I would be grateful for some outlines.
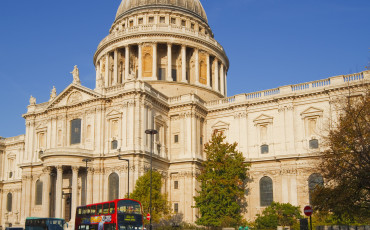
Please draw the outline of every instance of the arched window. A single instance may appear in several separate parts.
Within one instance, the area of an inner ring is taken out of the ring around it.
[[[260,206],[269,206],[273,201],[273,182],[271,178],[267,176],[260,178]]]
[[[12,212],[12,193],[8,193],[7,196],[7,207],[6,205],[7,209],[7,212]]]
[[[36,181],[35,192],[35,204],[38,205],[42,205],[42,200],[43,186],[43,182],[39,180]]]
[[[322,186],[324,185],[324,181],[322,175],[317,173],[315,173],[310,175],[308,180],[309,194],[309,202],[311,205],[311,195],[313,191],[318,187],[316,186]]]
[[[109,198],[108,196],[109,200],[119,199],[119,178],[118,174],[114,173],[111,173],[108,179],[108,180]]]

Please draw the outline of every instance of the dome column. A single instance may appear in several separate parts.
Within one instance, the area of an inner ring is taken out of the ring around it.
[[[219,69],[218,62],[217,58],[215,58],[214,63],[214,85],[213,89],[216,91],[219,91]]]
[[[62,166],[58,166],[56,167],[57,171],[56,189],[56,196],[55,215],[56,218],[61,218],[63,217],[62,210],[62,193],[63,185],[62,187],[63,181],[62,179],[63,175],[63,170]]]
[[[168,43],[167,46],[167,60],[168,66],[167,77],[167,81],[173,81],[172,74],[172,44]]]
[[[105,88],[109,87],[109,53],[107,53],[105,57],[105,80],[104,78],[105,84]]]
[[[182,60],[182,82],[187,83],[186,74],[186,46],[184,45],[181,46]]]
[[[71,223],[74,223],[74,221],[76,213],[76,209],[78,205],[78,175],[79,167],[75,166],[72,166],[72,195],[71,212]]]
[[[197,48],[195,48],[195,79],[196,77],[195,82],[195,84],[197,85],[201,84],[199,82],[199,49]]]
[[[138,46],[138,79],[141,80],[142,80],[142,71],[143,73],[142,69],[143,65],[142,64],[142,43],[139,43]]]
[[[114,68],[113,77],[113,81],[112,85],[116,85],[118,82],[118,51],[116,48],[114,51]]]
[[[224,81],[225,83],[224,78],[224,66],[225,65],[221,64],[220,71],[220,91],[223,96],[224,94]]]
[[[153,61],[152,76],[152,80],[158,80],[157,73],[157,43],[153,43]]]
[[[206,62],[207,66],[207,86],[210,87],[211,87],[210,76],[211,78],[210,74],[211,76],[210,69],[210,56],[208,52],[207,54],[207,64]]]
[[[129,76],[129,63],[130,47],[128,44],[125,48],[125,80],[127,80]]]

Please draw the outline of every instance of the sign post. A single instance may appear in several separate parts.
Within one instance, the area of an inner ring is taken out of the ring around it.
[[[313,211],[312,207],[309,205],[308,205],[304,207],[304,213],[305,215],[310,217],[310,229],[312,230],[312,219],[311,214],[312,216]]]

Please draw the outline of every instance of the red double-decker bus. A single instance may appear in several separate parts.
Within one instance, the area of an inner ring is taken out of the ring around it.
[[[76,213],[75,224],[75,230],[143,230],[143,222],[142,207],[140,202],[135,200],[129,199],[117,199],[112,201],[100,203],[92,204],[84,206],[77,207]]]

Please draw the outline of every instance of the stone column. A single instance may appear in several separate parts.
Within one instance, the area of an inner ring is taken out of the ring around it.
[[[214,64],[215,71],[213,72],[215,73],[214,76],[214,89],[215,91],[219,91],[219,72],[218,61],[219,60],[215,59]]]
[[[141,80],[142,80],[142,45],[140,42],[138,45],[138,79]]]
[[[76,212],[76,209],[78,205],[78,173],[79,167],[75,166],[72,166],[72,198],[71,209],[72,207],[71,216],[71,220],[74,220]]]
[[[88,204],[92,204],[93,202],[93,190],[94,190],[92,186],[93,186],[93,175],[94,171],[92,167],[91,169],[90,166],[87,171],[87,175],[86,194],[86,203]]]
[[[211,87],[211,83],[210,78],[211,77],[210,74],[211,76],[210,69],[210,56],[207,52],[207,86],[210,87]]]
[[[43,217],[49,217],[50,215],[50,186],[50,174],[51,170],[49,167],[45,167],[43,170],[43,180],[42,178],[43,186],[43,193],[42,198],[43,196],[43,202],[42,206],[43,210]]]
[[[181,48],[182,56],[182,82],[187,83],[186,76],[186,46],[184,45],[183,44]]]
[[[105,72],[105,87],[108,87],[109,85],[109,53],[106,54],[105,67],[106,65]]]
[[[62,184],[63,170],[62,166],[57,166],[57,173],[56,190],[56,203],[55,210],[56,218],[62,218]]]
[[[172,76],[172,44],[168,43],[167,48],[167,60],[168,64],[167,71],[167,81],[173,81]]]
[[[225,65],[221,64],[220,73],[220,91],[223,96],[224,94],[224,66]]]
[[[157,43],[153,43],[153,60],[152,75],[152,80],[158,80],[157,73]]]
[[[100,62],[98,61],[96,65],[96,69],[95,67],[96,73],[96,88],[99,88],[100,72]]]
[[[227,97],[227,73],[225,73],[225,97]]]
[[[199,49],[196,48],[195,51],[195,75],[196,79],[195,80],[195,84],[198,85],[199,83]]]
[[[118,82],[118,51],[116,48],[114,51],[114,71],[113,76],[114,74],[113,79],[113,85],[116,85]]]
[[[130,56],[129,58],[130,54],[130,47],[128,44],[125,48],[125,79],[127,80],[129,76],[129,64],[130,62],[129,63]]]

